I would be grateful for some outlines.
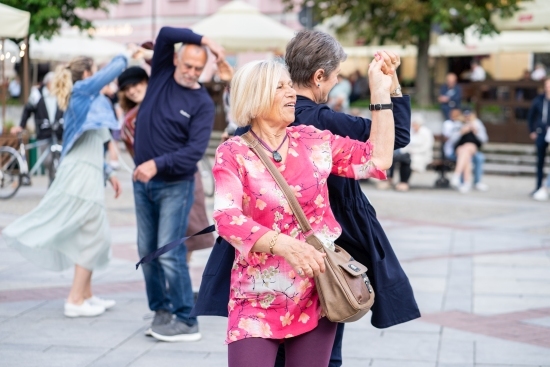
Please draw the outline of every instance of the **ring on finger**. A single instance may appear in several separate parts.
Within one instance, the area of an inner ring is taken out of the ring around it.
[[[301,268],[297,270],[298,275],[302,276],[303,275],[303,271]]]

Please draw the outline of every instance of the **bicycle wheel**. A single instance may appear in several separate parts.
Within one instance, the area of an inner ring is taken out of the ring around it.
[[[209,160],[208,156],[203,156],[198,163],[198,167],[201,177],[204,189],[204,192],[207,197],[213,197],[214,193],[214,179],[212,171],[212,167]]]
[[[55,151],[51,152],[52,156],[48,169],[49,184],[50,186],[55,178],[56,174],[56,173],[60,163],[61,154],[57,151]]]
[[[20,168],[21,160],[16,150],[9,147],[0,147],[0,199],[9,199],[15,195],[21,185],[21,172]]]

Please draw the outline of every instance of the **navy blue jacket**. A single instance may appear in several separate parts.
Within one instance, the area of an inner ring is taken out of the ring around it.
[[[378,328],[384,328],[421,317],[409,282],[399,263],[381,226],[376,217],[376,213],[361,189],[359,182],[355,180],[331,175],[328,180],[329,197],[332,210],[342,229],[342,234],[336,242],[351,254],[354,258],[368,267],[368,273],[376,293],[376,300],[372,309],[371,324]],[[218,237],[205,269],[196,305],[192,312],[193,315],[206,315],[227,316],[227,305],[229,298],[230,272],[235,256],[234,248],[230,244]],[[364,141],[369,137],[371,124],[370,120],[335,112],[325,105],[319,105],[303,96],[298,96],[295,111],[297,125],[306,124],[343,136]],[[391,98],[394,105],[395,135],[395,149],[408,145],[410,138],[410,101],[408,95],[401,98]],[[238,129],[236,134],[245,133],[245,129]]]
[[[547,100],[548,106],[546,121],[542,121],[543,113],[543,107],[545,98],[545,94],[542,94],[535,97],[529,110],[528,117],[528,123],[530,132],[536,132],[540,134],[546,133],[546,129],[550,124],[550,101]]]
[[[215,106],[206,89],[202,86],[198,89],[192,89],[181,86],[174,79],[175,66],[173,62],[174,44],[180,43],[200,45],[202,37],[188,29],[163,27],[160,31],[156,40],[151,72],[145,97],[140,106],[136,121],[136,126],[134,147],[135,155],[134,159],[136,166],[153,158],[157,168],[157,173],[152,179],[156,181],[170,181],[193,180],[197,163],[203,155],[208,145],[214,122]]]

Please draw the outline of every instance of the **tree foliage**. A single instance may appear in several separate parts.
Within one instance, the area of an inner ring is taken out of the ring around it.
[[[491,15],[497,14],[503,17],[510,17],[517,11],[521,0],[370,0],[282,0],[289,7],[306,4],[311,5],[316,18],[323,20],[335,16],[343,16],[346,20],[337,30],[341,32],[353,31],[364,43],[378,42],[382,44],[388,41],[403,44],[415,44],[420,39],[425,39],[430,35],[430,30],[434,25],[440,32],[462,35],[468,27],[473,26],[481,34],[490,34],[497,31],[491,20]]]
[[[49,38],[58,33],[63,24],[75,26],[82,30],[92,28],[92,22],[79,16],[77,10],[90,9],[107,11],[107,6],[111,3],[117,3],[118,0],[2,0],[2,3],[12,7],[27,11],[31,13],[30,26],[29,33],[34,35],[38,38],[44,37]]]
[[[390,42],[404,45],[413,44],[418,47],[417,65],[416,96],[417,100],[422,106],[430,103],[430,88],[428,60],[428,49],[432,30],[443,33],[460,35],[464,40],[465,30],[472,26],[478,35],[499,33],[490,19],[492,15],[499,15],[504,18],[512,16],[519,8],[521,0],[283,0],[289,9],[294,7],[307,5],[311,7],[315,18],[321,21],[339,15],[343,20],[335,30],[339,33],[346,33],[350,32],[356,36],[359,44],[383,43]]]

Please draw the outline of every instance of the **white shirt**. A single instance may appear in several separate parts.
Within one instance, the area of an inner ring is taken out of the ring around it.
[[[477,65],[472,71],[471,75],[470,76],[470,80],[474,82],[477,81],[484,81],[486,78],[486,73],[484,69],[479,65]]]
[[[57,99],[49,90],[45,85],[42,91],[42,95],[43,93],[44,100],[48,114],[48,118],[50,122],[50,124],[54,122],[57,110]]]

